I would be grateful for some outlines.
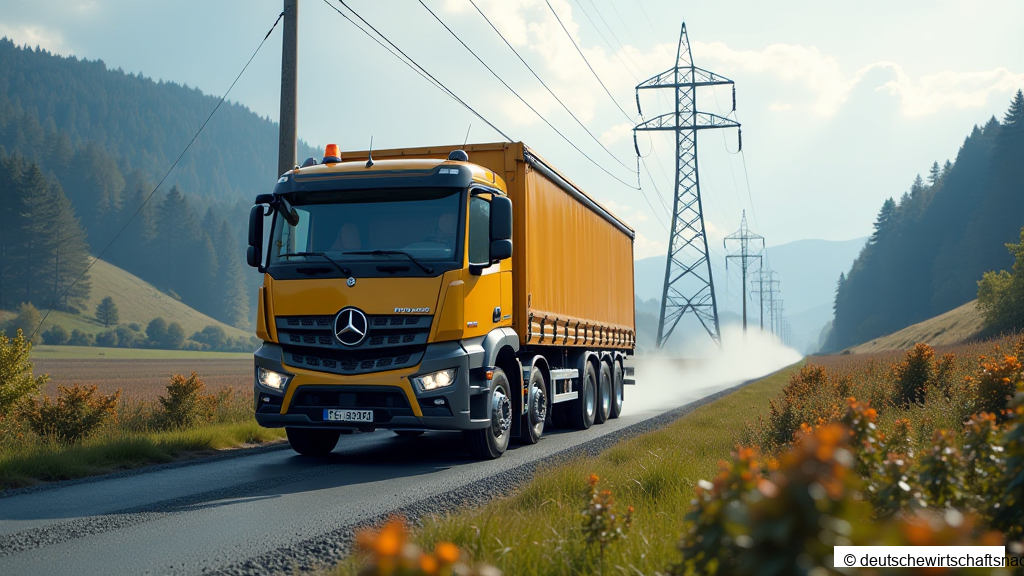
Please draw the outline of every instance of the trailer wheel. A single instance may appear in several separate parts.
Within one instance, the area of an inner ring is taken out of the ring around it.
[[[501,456],[507,448],[511,434],[511,427],[513,415],[513,409],[510,385],[506,376],[500,368],[495,368],[492,378],[493,385],[491,409],[490,425],[485,428],[464,431],[464,436],[471,454],[478,459],[495,459]]]
[[[598,383],[598,399],[597,410],[595,416],[595,423],[601,424],[608,420],[611,416],[613,400],[612,396],[613,390],[612,371],[610,365],[603,360],[600,364],[600,369]]]
[[[527,411],[522,416],[520,442],[524,444],[536,444],[542,436],[548,416],[548,391],[542,370],[536,369],[531,371],[530,380],[527,389]]]
[[[618,418],[621,413],[624,399],[624,372],[621,359],[613,361],[613,385],[612,404],[610,418]]]
[[[303,456],[324,456],[332,452],[341,436],[339,431],[298,428],[286,428],[287,438],[293,450]]]
[[[591,363],[587,361],[582,380],[582,385],[578,398],[567,403],[566,408],[569,422],[572,427],[583,430],[588,429],[594,424],[598,408],[597,393],[597,376]]]

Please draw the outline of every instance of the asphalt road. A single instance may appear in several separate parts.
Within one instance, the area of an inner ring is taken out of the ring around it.
[[[636,365],[638,386],[627,388],[623,416],[585,431],[549,430],[536,446],[512,446],[499,460],[482,462],[469,459],[459,433],[430,433],[418,438],[399,438],[386,431],[342,437],[334,453],[322,459],[303,459],[287,448],[262,449],[227,458],[167,465],[82,481],[63,483],[0,498],[0,575],[73,575],[292,573],[344,557],[354,529],[397,511],[411,517],[486,500],[507,492],[530,477],[538,464],[600,450],[625,436],[653,429],[741,382],[738,377],[717,379],[692,365],[645,362],[641,359]],[[665,369],[676,378],[664,378]]]

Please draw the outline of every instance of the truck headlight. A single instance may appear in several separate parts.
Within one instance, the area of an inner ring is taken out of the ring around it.
[[[412,381],[424,392],[446,387],[452,385],[455,381],[457,373],[457,367],[451,369],[443,370],[411,378]]]
[[[277,390],[283,390],[291,377],[262,367],[258,367],[257,372],[257,379],[260,384],[269,388]]]

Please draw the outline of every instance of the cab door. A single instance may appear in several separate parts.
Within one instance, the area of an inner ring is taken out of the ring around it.
[[[468,338],[486,335],[494,328],[503,324],[503,317],[512,312],[502,307],[502,284],[501,263],[490,264],[490,204],[493,194],[483,191],[475,191],[470,194],[467,223],[467,253],[469,265],[469,273],[465,282],[465,318],[466,324],[464,337]]]

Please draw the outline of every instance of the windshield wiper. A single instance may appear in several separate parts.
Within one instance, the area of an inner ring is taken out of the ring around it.
[[[281,258],[295,256],[307,257],[314,256],[324,258],[337,268],[343,275],[350,276],[353,272],[348,268],[341,265],[326,254],[322,252],[297,252],[295,253],[290,253],[282,254],[277,257]]]
[[[407,252],[399,250],[369,250],[365,251],[348,251],[341,253],[344,255],[372,255],[376,256],[383,255],[402,255],[408,258],[412,262],[422,269],[425,273],[430,274],[433,272],[433,268],[422,263]]]

